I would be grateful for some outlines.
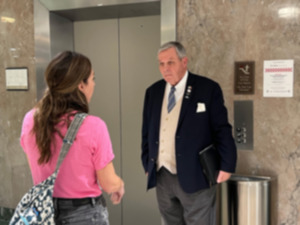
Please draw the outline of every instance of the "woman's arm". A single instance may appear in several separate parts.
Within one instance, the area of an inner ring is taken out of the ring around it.
[[[123,180],[115,173],[115,170],[112,162],[110,162],[107,166],[102,169],[97,171],[97,178],[99,182],[100,185],[104,191],[110,194],[111,194],[111,200],[113,204],[119,204],[125,192]]]

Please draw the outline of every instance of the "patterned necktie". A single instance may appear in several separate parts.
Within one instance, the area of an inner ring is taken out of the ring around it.
[[[175,90],[176,90],[174,86],[172,86],[168,97],[168,112],[169,114],[171,110],[172,110],[176,103],[175,98],[175,93],[174,95]]]

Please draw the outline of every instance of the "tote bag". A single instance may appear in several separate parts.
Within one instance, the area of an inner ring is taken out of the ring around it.
[[[10,221],[9,225],[54,225],[54,210],[52,197],[55,180],[57,176],[59,168],[62,162],[74,140],[77,132],[80,126],[87,114],[83,113],[79,113],[75,115],[75,116],[71,124],[63,141],[63,144],[57,164],[55,172],[42,182],[34,186],[23,196],[21,200],[18,204]]]

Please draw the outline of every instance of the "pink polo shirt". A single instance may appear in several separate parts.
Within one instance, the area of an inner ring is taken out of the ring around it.
[[[94,116],[88,115],[83,122],[77,133],[76,138],[63,162],[61,166],[55,183],[53,196],[61,198],[82,198],[99,196],[102,192],[97,182],[96,171],[103,169],[106,165],[112,161],[114,157],[112,146],[108,130],[105,122],[98,117]],[[32,133],[33,123],[34,123],[33,118],[34,110],[30,110],[24,117],[20,141],[29,161],[29,162],[34,184],[38,184],[44,180],[54,172],[62,144],[62,138],[56,133],[54,136],[56,144],[51,147],[52,155],[51,160],[46,164],[39,165],[38,160],[40,155],[35,141],[35,137]],[[62,135],[66,135],[67,127],[60,124],[56,127],[61,130]]]

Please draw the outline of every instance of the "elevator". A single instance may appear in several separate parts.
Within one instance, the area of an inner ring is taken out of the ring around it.
[[[155,195],[155,190],[146,191],[146,176],[143,170],[140,157],[141,151],[141,129],[144,94],[147,87],[161,78],[158,68],[157,57],[157,51],[160,45],[166,41],[176,39],[174,29],[176,20],[174,20],[176,1],[170,0],[157,1],[143,0],[99,0],[94,7],[96,0],[81,1],[35,0],[35,26],[37,89],[37,99],[41,97],[45,88],[43,80],[43,73],[50,59],[63,50],[72,50],[82,53],[90,58],[95,73],[96,83],[94,94],[90,104],[90,114],[98,116],[106,122],[109,130],[115,155],[114,164],[116,171],[123,179],[125,183],[125,194],[121,204],[116,206],[112,205],[109,200],[109,196],[105,195],[108,204],[110,225],[129,225],[140,224],[147,225],[160,224],[161,222]]]

